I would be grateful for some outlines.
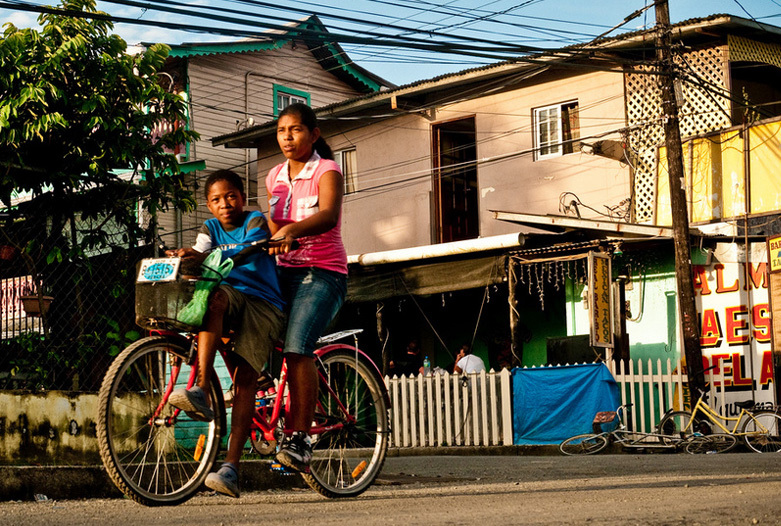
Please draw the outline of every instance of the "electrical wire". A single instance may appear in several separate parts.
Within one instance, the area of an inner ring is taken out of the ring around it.
[[[300,35],[316,39],[324,39],[346,43],[398,47],[446,53],[452,53],[495,60],[501,58],[501,54],[548,53],[552,51],[543,48],[516,44],[501,44],[494,40],[477,39],[459,35],[450,37],[467,42],[456,45],[452,42],[436,42],[412,37],[380,35],[374,34],[364,37],[352,34],[341,34],[298,28]],[[86,13],[79,11],[66,11],[27,3],[20,0],[3,0],[0,4],[0,8],[12,8],[25,11],[60,14],[85,18],[96,18],[131,24],[148,25],[186,31],[261,38],[268,38],[269,34],[246,30],[240,30],[207,26],[202,26],[127,18],[95,13]],[[191,17],[195,14],[191,6],[186,10],[164,5],[156,5],[128,0],[106,0],[112,3],[142,8],[148,11],[159,11]],[[246,23],[246,17],[234,18],[211,14],[199,16],[212,22],[239,24]],[[279,31],[289,30],[288,26],[257,21],[253,23],[253,27],[257,26],[267,29]],[[554,53],[576,55],[589,52],[587,48],[577,48],[553,50]],[[426,31],[427,36],[432,36],[432,31]],[[152,0],[159,2],[163,0]]]
[[[210,20],[235,24],[247,24],[246,18],[274,20],[286,24],[290,22],[288,18],[267,14],[260,14],[209,5],[193,5],[173,0],[145,0],[151,4],[130,0],[103,0],[110,3],[135,7],[142,7],[159,4],[155,7],[146,7],[148,9],[186,16],[196,16]],[[420,39],[410,37],[406,37],[401,34],[393,35],[378,35],[373,31],[354,28],[350,32],[367,35],[371,37],[383,36],[411,42],[425,42]],[[488,44],[490,49],[497,45],[497,41],[481,38],[467,37],[459,35],[447,35],[453,39],[471,43]],[[335,34],[330,31],[322,31],[303,28],[298,28],[297,31],[306,36],[321,37],[337,37],[349,36]],[[414,34],[420,33],[417,29],[371,21],[372,26]],[[252,0],[234,0],[239,3],[268,8],[276,8],[274,4]],[[354,18],[331,14],[331,18],[347,22],[366,24],[366,22]],[[255,22],[254,24],[273,30],[285,29],[284,25]],[[226,13],[243,17],[233,18],[228,16],[193,12],[194,7],[206,12]],[[311,16],[311,12],[303,9],[285,8],[285,10]],[[519,52],[516,45],[499,45],[503,48]],[[531,47],[525,50],[520,48],[520,52],[536,52],[542,49]]]
[[[518,53],[529,52],[539,49],[528,46],[488,46],[465,45],[456,46],[451,43],[429,43],[423,40],[406,37],[364,37],[298,28],[297,32],[304,37],[332,41],[408,48],[447,53],[454,53],[489,59],[498,59],[497,53]],[[104,14],[33,5],[17,0],[1,0],[0,9],[11,9],[79,18],[98,19],[116,23],[120,22],[194,32],[267,39],[271,35],[255,31],[191,25],[187,24],[132,19]],[[283,25],[255,22],[254,25],[272,30],[283,31],[291,29]],[[105,0],[125,5],[144,7],[144,4],[130,0]],[[158,8],[156,9],[187,16],[191,13],[172,8]],[[226,17],[210,16],[210,20],[232,21]],[[233,19],[232,23],[241,23],[240,19]]]
[[[373,25],[402,31],[395,35],[387,35],[355,28],[351,29],[349,34],[298,27],[296,31],[303,36],[313,38],[324,38],[341,42],[366,43],[366,38],[372,39],[369,43],[380,46],[386,39],[392,45],[439,51],[456,50],[460,53],[483,55],[488,52],[517,54],[522,53],[536,53],[547,51],[543,48],[514,44],[504,43],[486,39],[453,34],[445,35],[449,38],[464,43],[444,42],[432,44],[430,40],[404,36],[404,33],[422,33],[430,35],[431,31],[422,32],[413,28],[403,27],[399,28],[391,24],[372,22]],[[242,18],[234,18],[229,16],[196,12],[187,4],[169,0],[146,0],[152,4],[129,0],[103,0],[110,3],[141,8],[185,16],[197,16],[212,21],[235,24],[246,23],[246,17],[274,20],[285,23],[290,21],[286,18],[265,14],[261,15],[211,6],[197,6],[202,10],[242,15]],[[273,30],[282,30],[290,28],[283,25],[257,21],[254,25]],[[272,6],[253,0],[242,0],[255,5]],[[363,34],[367,37],[354,36],[354,34]],[[347,19],[352,22],[358,22],[356,19]],[[294,11],[307,13],[303,9]],[[340,19],[347,18],[332,15]]]

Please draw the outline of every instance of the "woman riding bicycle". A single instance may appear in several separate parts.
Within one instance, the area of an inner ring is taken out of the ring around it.
[[[266,180],[268,194],[270,231],[275,240],[283,239],[278,245],[269,249],[270,254],[277,254],[278,273],[284,297],[289,306],[284,352],[287,364],[291,408],[285,426],[294,432],[277,454],[277,460],[286,467],[300,471],[307,471],[312,454],[309,432],[313,420],[318,390],[318,378],[314,357],[316,342],[341,307],[346,293],[347,259],[340,232],[343,179],[339,166],[332,159],[331,149],[321,137],[315,114],[308,105],[297,103],[287,107],[278,115],[277,140],[286,161],[271,169]],[[294,239],[300,243],[300,248],[293,250]]]

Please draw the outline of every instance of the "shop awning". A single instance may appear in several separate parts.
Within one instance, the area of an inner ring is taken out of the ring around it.
[[[397,296],[434,294],[475,288],[506,281],[506,254],[479,257],[459,258],[447,261],[433,261],[365,267],[351,266],[348,281],[347,302],[378,301]]]
[[[516,233],[401,249],[348,256],[349,272],[347,302],[377,301],[397,296],[414,295],[427,295],[482,287],[506,280],[507,252],[524,246],[525,237]]]

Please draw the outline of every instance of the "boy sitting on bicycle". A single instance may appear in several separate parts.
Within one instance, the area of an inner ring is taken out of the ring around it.
[[[177,389],[169,397],[170,404],[185,411],[192,419],[209,422],[215,417],[208,396],[217,346],[226,330],[232,328],[236,334],[231,362],[235,364],[233,381],[234,389],[231,430],[226,461],[217,472],[209,474],[205,482],[210,489],[238,498],[238,467],[243,446],[247,439],[255,407],[254,402],[259,374],[266,364],[274,342],[282,334],[284,304],[277,279],[274,257],[261,249],[247,248],[251,242],[268,240],[269,232],[265,216],[259,211],[244,211],[246,198],[242,179],[233,171],[221,170],[209,175],[205,185],[207,205],[214,217],[204,223],[193,247],[167,251],[167,255],[176,256],[200,264],[211,249],[219,246],[223,251],[223,258],[232,257],[242,252],[240,262],[236,257],[233,268],[209,297],[208,305],[198,337],[198,383],[189,389]]]

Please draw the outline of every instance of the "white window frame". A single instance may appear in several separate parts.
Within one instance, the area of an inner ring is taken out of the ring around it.
[[[535,161],[548,159],[564,155],[563,140],[562,109],[567,106],[578,105],[578,100],[571,100],[565,102],[533,109],[534,133],[534,146],[535,144],[534,157]]]
[[[334,151],[334,160],[339,166],[342,172],[344,179],[344,194],[347,195],[358,192],[357,166],[357,152],[356,147],[352,147]],[[345,168],[346,162],[345,156],[351,153],[354,154],[352,165]]]
[[[293,94],[282,91],[277,92],[277,106],[280,111],[284,109],[288,106],[295,103],[300,103],[307,104],[307,99]],[[282,104],[279,103],[281,98]]]
[[[288,87],[283,85],[273,84],[273,99],[274,115],[277,117],[282,110],[291,104],[296,103],[301,103],[311,105],[311,95],[307,92]]]

